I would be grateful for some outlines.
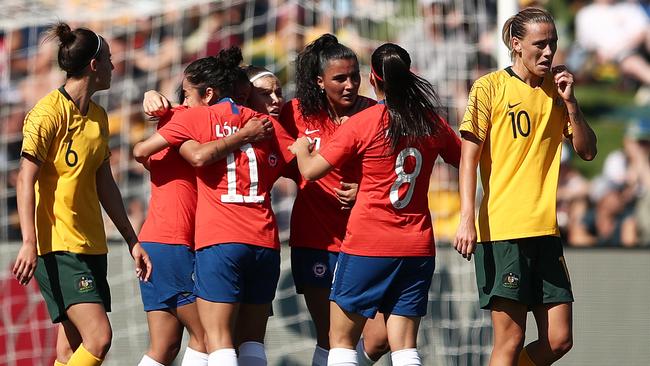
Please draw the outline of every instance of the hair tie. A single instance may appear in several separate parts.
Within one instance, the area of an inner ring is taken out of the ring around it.
[[[252,83],[257,80],[263,77],[268,76],[275,76],[272,72],[266,71],[264,71],[250,78],[249,81]]]
[[[371,72],[377,80],[381,81],[381,82],[385,81],[377,74],[371,64]]]

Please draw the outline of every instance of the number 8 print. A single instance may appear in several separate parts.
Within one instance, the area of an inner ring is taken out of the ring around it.
[[[422,154],[415,148],[409,147],[402,150],[397,156],[395,164],[395,172],[397,176],[397,179],[391,187],[389,196],[391,204],[397,209],[401,209],[405,207],[410,203],[415,187],[415,181],[421,171],[422,163]],[[404,168],[404,164],[408,156],[411,156],[415,158],[415,167],[412,173],[405,173]],[[399,199],[399,188],[406,183],[410,184],[403,199]]]

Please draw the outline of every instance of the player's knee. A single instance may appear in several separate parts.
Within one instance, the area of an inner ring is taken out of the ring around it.
[[[552,352],[556,359],[560,358],[570,351],[573,346],[573,340],[571,334],[567,332],[562,334],[556,335],[549,339],[549,345]]]
[[[178,344],[169,344],[165,347],[152,347],[147,353],[149,356],[160,363],[167,365],[172,363],[178,354],[180,350],[180,343]]]
[[[364,345],[364,349],[367,354],[370,358],[374,360],[378,360],[381,356],[387,353],[390,349],[389,343],[387,338],[377,338],[367,339],[363,338]]]
[[[524,344],[525,338],[524,334],[519,332],[511,332],[506,336],[500,337],[496,340],[495,338],[494,347],[508,353],[515,354],[519,354],[523,348]]]
[[[65,363],[69,360],[75,350],[71,349],[68,343],[61,342],[57,342],[56,349],[56,355],[57,360],[58,360]]]
[[[108,331],[109,332],[98,332],[88,339],[83,339],[83,345],[90,353],[99,358],[104,358],[111,346],[112,340],[112,332]]]

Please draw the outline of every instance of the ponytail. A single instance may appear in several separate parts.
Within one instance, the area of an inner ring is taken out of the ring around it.
[[[431,84],[410,71],[411,60],[406,50],[395,44],[386,43],[375,50],[371,58],[373,74],[377,83],[377,87],[383,91],[386,97],[386,106],[389,116],[389,124],[387,130],[387,135],[392,149],[395,150],[402,138],[406,138],[408,144],[413,144],[418,138],[435,135],[442,120],[440,104],[437,94]]]

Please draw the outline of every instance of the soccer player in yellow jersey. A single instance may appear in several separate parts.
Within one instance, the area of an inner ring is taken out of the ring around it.
[[[581,113],[573,91],[573,75],[562,65],[551,67],[557,44],[557,33],[552,16],[544,10],[527,7],[507,20],[502,31],[503,39],[511,52],[513,66],[482,77],[474,83],[460,130],[463,138],[460,171],[461,217],[454,246],[468,261],[474,253],[480,306],[491,310],[495,343],[489,365],[549,365],[564,355],[572,346],[572,292],[556,221],[556,195],[562,141],[564,137],[570,140],[576,153],[584,160],[592,160],[596,154],[596,137]],[[538,339],[524,347],[526,320],[529,309],[533,312],[538,328]],[[475,195],[477,180],[476,168],[479,164],[484,194],[475,223]]]
[[[17,186],[17,199],[23,242],[12,271],[20,283],[25,285],[35,276],[47,304],[53,323],[60,323],[57,344],[57,360],[54,365],[91,366],[100,365],[110,346],[112,333],[107,313],[110,309],[110,294],[107,281],[107,247],[100,207],[100,203],[128,243],[130,252],[134,258],[138,277],[147,281],[151,271],[151,264],[128,220],[119,191],[112,176],[109,160],[107,115],[104,109],[90,100],[93,92],[110,88],[112,68],[109,45],[102,37],[90,30],[81,28],[72,31],[66,23],[59,23],[50,28],[50,38],[59,38],[58,64],[67,74],[65,85],[47,94],[27,115],[24,124],[22,154]]]

